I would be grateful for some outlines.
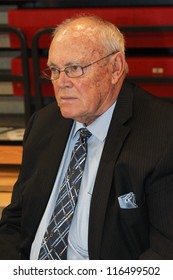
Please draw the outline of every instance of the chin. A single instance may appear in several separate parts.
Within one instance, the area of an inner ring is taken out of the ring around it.
[[[71,112],[64,110],[60,109],[61,111],[62,116],[65,118],[75,119],[75,114],[74,114]]]

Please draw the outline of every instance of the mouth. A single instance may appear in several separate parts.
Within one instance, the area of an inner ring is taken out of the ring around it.
[[[59,104],[61,105],[72,104],[78,100],[76,97],[69,97],[65,96],[67,97],[60,97],[58,101]]]
[[[73,97],[69,96],[71,97],[66,96],[64,97],[59,97],[61,98],[58,100],[62,101],[66,101],[64,102],[68,101],[66,102],[76,100],[78,99],[75,97]]]

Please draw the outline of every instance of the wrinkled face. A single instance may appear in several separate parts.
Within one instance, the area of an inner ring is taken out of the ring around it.
[[[52,81],[57,102],[62,114],[66,118],[71,118],[83,123],[88,124],[95,120],[100,115],[108,109],[112,105],[116,98],[114,92],[114,85],[112,81],[112,70],[111,55],[110,57],[92,65],[89,67],[84,69],[84,73],[82,76],[74,78],[70,78],[63,72],[60,73],[59,79]],[[85,66],[107,55],[106,51],[101,50],[100,45],[96,43],[95,36],[93,37],[92,31],[84,34],[80,32],[80,28],[72,25],[68,31],[59,31],[53,39],[49,50],[48,63],[48,67],[55,66],[61,70],[70,65],[76,65]]]

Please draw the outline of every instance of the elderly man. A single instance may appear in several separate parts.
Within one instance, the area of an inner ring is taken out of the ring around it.
[[[134,85],[126,81],[126,74],[128,70],[124,52],[124,38],[118,29],[112,24],[94,16],[81,16],[67,20],[56,28],[54,34],[49,51],[47,67],[43,72],[45,76],[52,81],[57,102],[50,104],[32,116],[25,133],[23,159],[19,177],[14,187],[11,204],[4,210],[0,226],[0,259],[7,259],[109,259],[173,259],[173,110],[172,105],[160,100]]]

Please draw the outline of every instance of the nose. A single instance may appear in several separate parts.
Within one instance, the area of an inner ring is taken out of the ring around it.
[[[71,87],[73,83],[72,82],[70,78],[68,77],[64,71],[61,71],[59,75],[59,78],[51,82],[54,82],[52,83],[60,87],[61,88],[67,87]]]

